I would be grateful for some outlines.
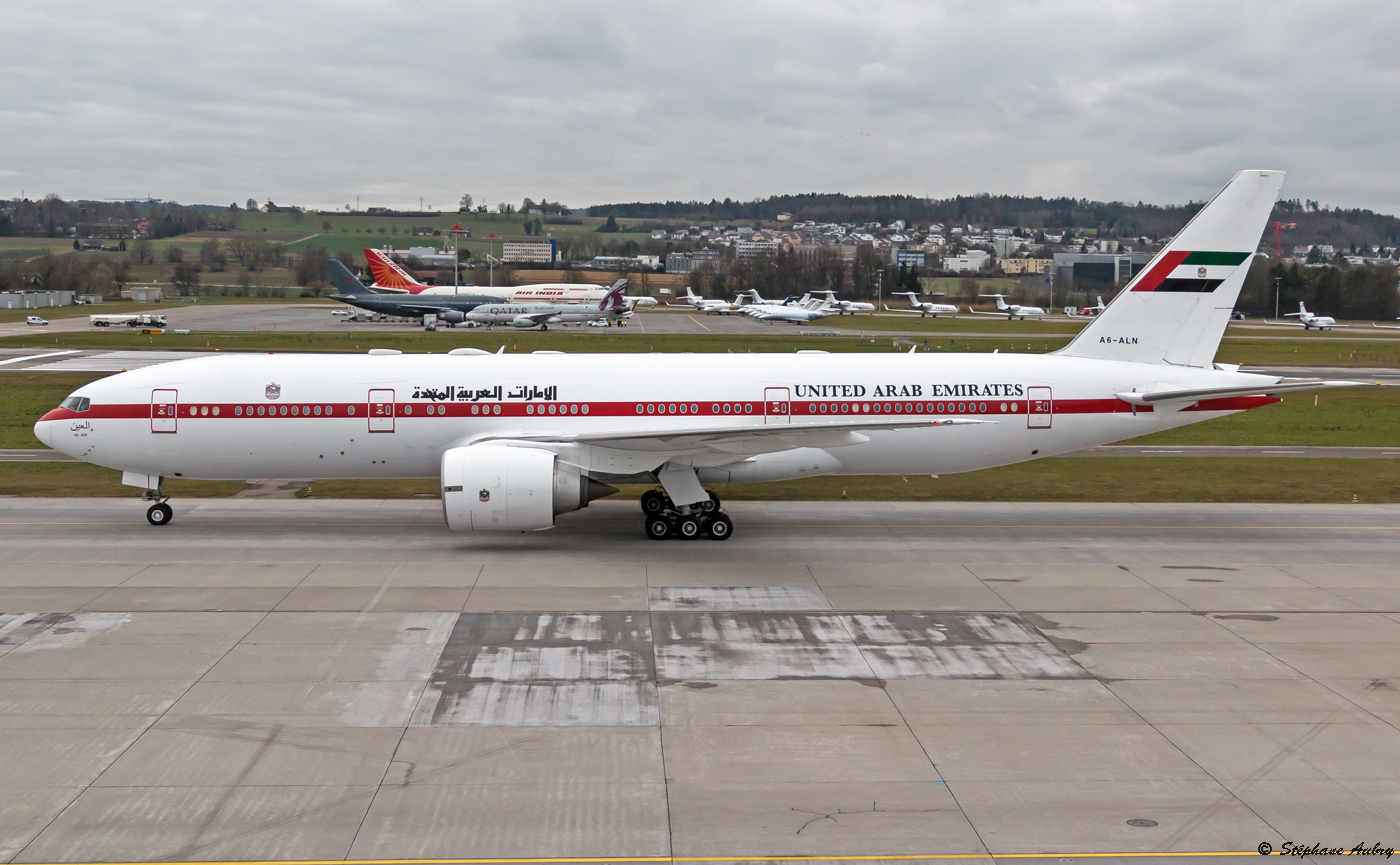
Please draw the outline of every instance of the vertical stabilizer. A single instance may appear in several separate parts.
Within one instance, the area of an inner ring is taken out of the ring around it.
[[[376,250],[365,248],[363,252],[376,285],[383,288],[416,293],[415,290],[421,290],[425,285],[410,274],[396,263]]]
[[[1211,365],[1286,174],[1280,170],[1248,170],[1239,172],[1109,304],[1060,354],[1080,357],[1204,367]]]

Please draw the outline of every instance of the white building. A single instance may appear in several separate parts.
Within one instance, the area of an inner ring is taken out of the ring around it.
[[[775,257],[780,251],[781,243],[777,241],[736,241],[734,245],[736,252],[736,258],[741,259],[764,257]]]
[[[942,258],[942,267],[943,271],[959,272],[980,272],[986,268],[991,258],[990,254],[982,250],[969,250],[958,256],[946,256]]]
[[[557,241],[552,238],[546,241],[532,242],[506,242],[502,244],[502,258],[505,261],[554,265],[558,260]]]

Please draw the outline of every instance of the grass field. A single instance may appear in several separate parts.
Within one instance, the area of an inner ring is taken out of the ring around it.
[[[459,346],[495,350],[504,344],[509,352],[539,350],[631,352],[662,352],[791,351],[801,348],[847,351],[893,350],[892,337],[860,337],[856,334],[818,337],[802,337],[794,327],[775,328],[772,335],[645,334],[645,316],[638,327],[602,332],[591,330],[516,331],[504,329],[380,332],[240,333],[236,332],[148,335],[119,330],[54,333],[37,328],[5,338],[3,345],[120,349],[136,348],[317,351],[363,351],[375,346],[410,351],[445,351]],[[1342,367],[1400,366],[1400,342],[1309,337],[1264,339],[1256,336],[1226,336],[1216,357],[1219,362],[1258,365],[1316,365]],[[1056,350],[1070,342],[1071,335],[1026,335],[1015,330],[1021,323],[989,322],[995,327],[968,329],[969,337],[901,337],[906,349],[912,340],[936,349],[964,352],[1010,351],[1040,353]],[[145,311],[158,311],[160,307],[143,305]],[[826,329],[823,321],[813,329]]]
[[[33,437],[33,424],[74,390],[101,376],[62,374],[29,374],[20,372],[0,374],[0,448],[40,448],[46,446]]]
[[[986,316],[973,317],[965,313],[956,318],[941,315],[936,318],[926,316],[885,314],[874,316],[866,314],[832,316],[815,322],[809,326],[815,328],[830,327],[854,330],[879,331],[915,331],[1028,334],[1039,336],[1047,334],[1077,334],[1085,323],[1070,321],[1039,321],[1033,320],[1008,322],[1003,319]]]
[[[1243,458],[1054,458],[976,472],[931,478],[927,476],[859,476],[810,478],[798,481],[713,486],[723,499],[737,501],[801,500],[806,501],[1046,501],[1091,502],[1289,502],[1310,503],[1351,502],[1354,494],[1360,502],[1400,502],[1400,460]],[[318,481],[302,492],[301,497],[336,498],[402,498],[438,496],[437,479],[377,481]],[[625,486],[619,496],[635,499],[650,485]]]
[[[1400,460],[1248,458],[1053,458],[1005,467],[942,477],[857,476],[812,478],[799,481],[713,486],[723,499],[734,501],[996,501],[1340,503],[1352,501],[1386,503],[1400,502]],[[120,485],[117,471],[76,463],[29,464],[0,462],[0,496],[48,496],[138,497],[141,491]],[[437,479],[317,481],[298,495],[319,498],[405,498],[438,496]],[[174,497],[214,497],[231,495],[245,486],[238,482],[174,480],[167,480],[167,491]],[[634,499],[650,486],[625,486],[620,497]]]
[[[84,463],[0,463],[0,496],[108,497],[124,497],[139,498],[144,491],[120,484],[120,472]],[[198,481],[179,479],[166,479],[164,488],[168,494],[177,497],[226,497],[247,487],[245,483],[233,481]]]
[[[770,335],[644,334],[635,326],[626,330],[569,329],[545,332],[496,329],[422,331],[414,328],[396,332],[263,332],[253,333],[204,331],[187,334],[148,335],[126,330],[106,329],[64,333],[26,332],[7,339],[0,345],[132,350],[144,348],[206,350],[363,352],[371,348],[392,348],[410,352],[444,352],[456,347],[474,347],[495,351],[505,344],[507,352],[543,350],[634,353],[667,352],[723,353],[728,351],[789,352],[801,349],[872,352],[907,351],[910,339],[940,350],[1039,352],[1061,346],[1068,340],[1061,336],[1018,342],[1016,337],[991,335],[966,338],[902,338],[903,350],[897,347],[893,338],[857,336],[804,337],[787,327]]]

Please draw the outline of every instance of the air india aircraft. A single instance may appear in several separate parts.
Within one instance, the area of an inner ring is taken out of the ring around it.
[[[1280,392],[1359,384],[1355,382],[1284,381],[1213,360],[1285,174],[1252,169],[1238,173],[1067,347],[1047,355],[981,353],[781,354],[504,354],[465,348],[431,356],[380,349],[363,354],[222,354],[125,372],[82,386],[34,425],[38,439],[66,454],[122,472],[122,482],[145,490],[152,525],[166,525],[173,515],[162,484],[165,478],[243,479],[252,477],[439,478],[446,526],[470,533],[531,531],[553,527],[556,515],[581,508],[624,483],[658,484],[642,500],[643,529],[653,538],[730,538],[734,525],[707,483],[774,481],[834,474],[947,474],[1023,462],[1274,404]]]
[[[431,300],[433,295],[452,295],[484,292],[514,303],[536,302],[553,303],[596,303],[605,299],[611,290],[608,286],[590,283],[545,283],[515,286],[485,287],[476,286],[432,285],[421,282],[400,265],[378,250],[364,248],[363,252],[374,281],[373,290],[386,294],[423,295],[425,300]],[[656,299],[646,296],[630,296],[625,299],[629,306],[656,306]]]

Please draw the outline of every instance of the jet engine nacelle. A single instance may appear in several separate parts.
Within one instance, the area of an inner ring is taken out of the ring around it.
[[[441,469],[443,510],[449,529],[472,532],[537,530],[553,527],[555,515],[584,508],[592,500],[616,493],[618,489],[583,476],[579,468],[559,462],[554,453],[543,449],[492,445],[477,445],[449,449],[443,455]]]
[[[440,314],[440,318],[445,322],[449,324],[454,325],[463,323],[466,319],[465,313],[459,310],[447,310]]]
[[[511,325],[518,328],[530,328],[536,326],[536,321],[532,318],[524,316],[520,316],[512,320]]]

